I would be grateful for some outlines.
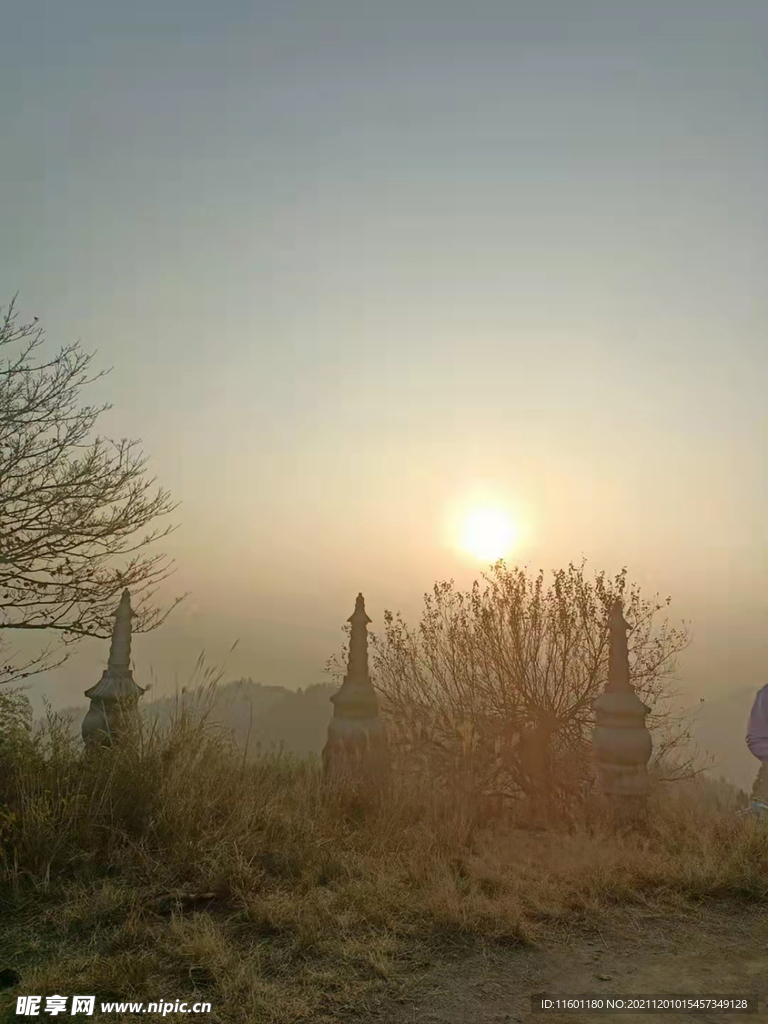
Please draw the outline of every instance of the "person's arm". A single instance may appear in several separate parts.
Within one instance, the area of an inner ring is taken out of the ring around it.
[[[748,722],[746,741],[750,752],[761,761],[768,762],[768,685],[760,690],[756,696]]]

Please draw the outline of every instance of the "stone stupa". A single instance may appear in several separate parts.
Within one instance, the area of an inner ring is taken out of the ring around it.
[[[611,799],[627,804],[642,802],[648,793],[649,785],[647,767],[652,751],[652,739],[644,721],[650,710],[638,697],[630,681],[629,660],[627,637],[628,624],[624,618],[621,600],[616,599],[611,608],[609,618],[610,639],[608,680],[604,692],[592,702],[596,713],[596,723],[593,733],[593,750],[597,773],[602,792]]]
[[[115,618],[107,667],[98,683],[85,691],[85,696],[90,698],[90,707],[82,723],[82,737],[87,748],[111,745],[138,715],[138,699],[146,690],[135,683],[130,667],[131,621],[133,614],[130,603],[130,592],[126,589],[122,594]]]
[[[339,691],[330,698],[335,708],[329,725],[327,742],[323,752],[323,765],[326,773],[342,770],[363,776],[384,777],[388,767],[388,753],[384,723],[379,713],[379,706],[369,673],[367,646],[368,642],[367,627],[371,620],[366,614],[363,595],[358,593],[354,612],[349,619],[351,630],[347,670]]]

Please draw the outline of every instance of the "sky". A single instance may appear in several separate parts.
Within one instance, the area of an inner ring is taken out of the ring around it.
[[[0,201],[0,305],[17,292],[22,313],[41,317],[51,348],[78,339],[110,373],[88,396],[114,404],[99,424],[104,434],[140,438],[154,474],[178,501],[178,531],[164,546],[180,566],[168,593],[192,592],[162,630],[133,642],[137,673],[166,689],[187,676],[200,651],[219,664],[235,639],[230,674],[295,686],[317,681],[361,590],[375,629],[387,607],[414,617],[435,579],[469,582],[485,567],[458,550],[445,523],[450,510],[482,493],[504,503],[520,532],[511,561],[549,570],[575,560],[612,573],[625,564],[647,594],[672,595],[671,617],[692,622],[694,642],[680,665],[685,689],[713,700],[757,689],[768,675],[766,337],[768,106],[768,7],[763,0],[552,0],[457,3],[452,0],[283,0],[276,2],[13,0],[4,11],[0,56],[0,121],[3,149]],[[57,705],[70,704],[100,676],[105,645],[91,643],[61,671],[35,683]]]

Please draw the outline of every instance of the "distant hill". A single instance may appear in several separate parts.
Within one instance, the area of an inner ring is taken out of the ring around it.
[[[266,685],[242,679],[215,688],[215,699],[210,708],[209,721],[231,731],[240,747],[271,749],[281,748],[287,752],[303,755],[321,752],[326,739],[328,725],[332,712],[331,696],[337,688],[330,684],[317,684],[294,691],[278,685]],[[182,691],[181,695],[142,703],[143,714],[148,721],[169,721],[181,699],[192,709],[205,703],[200,691]],[[72,719],[72,727],[77,733],[88,708],[84,706],[66,708],[61,714]]]
[[[330,684],[318,684],[294,691],[278,685],[265,685],[249,679],[240,679],[215,688],[216,699],[208,719],[232,732],[241,748],[247,743],[250,750],[282,748],[287,752],[303,755],[322,752],[332,709],[330,698],[336,688]],[[753,688],[742,688],[717,701],[708,701],[696,706],[692,734],[700,749],[712,754],[716,760],[711,776],[724,776],[737,786],[749,789],[759,764],[747,750],[744,738],[747,718],[756,692]],[[168,720],[176,707],[176,697],[147,701],[148,694],[142,701],[144,715],[149,720]],[[87,706],[67,708],[62,714],[73,719],[73,728],[78,734]],[[201,699],[198,692],[190,691],[179,696],[192,707]]]

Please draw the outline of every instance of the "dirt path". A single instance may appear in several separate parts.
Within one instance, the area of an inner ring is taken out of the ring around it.
[[[759,1015],[711,1013],[665,1013],[658,1017],[669,1024],[685,1021],[754,1022],[768,1017],[768,910],[762,906],[736,910],[726,907],[681,913],[680,917],[627,914],[598,931],[552,938],[534,948],[491,949],[457,957],[432,969],[398,1003],[378,1006],[368,1019],[396,1024],[498,1024],[517,1022],[568,1022],[617,1020],[626,1024],[648,1019],[648,1014],[620,1013],[532,1013],[530,998],[533,993],[636,995],[684,994],[693,996],[760,993]]]

